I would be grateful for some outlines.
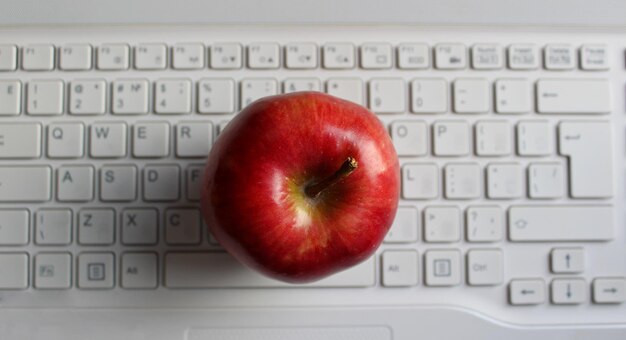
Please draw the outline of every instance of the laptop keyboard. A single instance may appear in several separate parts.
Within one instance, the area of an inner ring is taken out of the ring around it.
[[[519,323],[547,323],[519,313],[529,304],[548,310],[584,307],[602,317],[609,307],[623,311],[626,297],[626,253],[623,217],[623,48],[610,36],[596,35],[478,32],[474,34],[388,30],[373,31],[343,28],[337,36],[330,30],[295,29],[303,36],[277,29],[249,30],[141,30],[89,28],[91,35],[62,29],[45,32],[24,30],[0,37],[0,292],[10,306],[38,305],[37,299],[51,293],[50,307],[73,305],[72,294],[97,294],[89,306],[126,291],[151,296],[219,291],[223,288],[266,294],[265,287],[292,288],[245,269],[221,249],[202,222],[198,206],[204,159],[220,131],[240,109],[264,96],[299,91],[322,91],[369,107],[389,129],[402,166],[402,195],[395,222],[379,251],[364,263],[301,289],[303,295],[329,291],[350,294],[363,303],[455,304],[465,306],[463,299],[479,299],[485,313]],[[556,315],[549,322],[567,323],[575,321]]]

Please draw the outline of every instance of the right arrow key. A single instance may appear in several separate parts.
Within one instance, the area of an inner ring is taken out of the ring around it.
[[[593,301],[596,303],[606,304],[607,303],[623,303],[626,299],[626,278],[596,278],[593,282]]]

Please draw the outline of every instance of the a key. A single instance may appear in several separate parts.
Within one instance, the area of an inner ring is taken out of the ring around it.
[[[44,202],[51,200],[51,175],[52,171],[49,166],[0,166],[0,202],[10,203],[23,202]]]
[[[202,224],[199,210],[195,209],[167,209],[165,215],[165,240],[168,244],[175,245],[186,245],[199,244],[201,240],[201,226]]]
[[[155,94],[154,108],[156,113],[161,114],[186,114],[191,112],[191,81],[184,79],[164,79],[156,81],[154,88]]]
[[[545,303],[545,282],[541,279],[517,279],[511,281],[509,285],[509,300],[512,305],[533,305]]]
[[[276,80],[271,78],[251,78],[241,80],[240,107],[242,109],[256,100],[264,97],[278,94],[278,84]]]
[[[524,178],[522,169],[520,165],[516,163],[492,163],[487,166],[487,197],[491,199],[513,199],[523,197],[524,193]]]
[[[489,89],[489,82],[485,79],[472,79],[469,78],[465,79],[457,79],[454,83],[454,111],[457,113],[484,113],[488,111],[490,106]]]
[[[579,304],[585,302],[587,299],[587,285],[584,279],[556,279],[551,282],[551,301],[555,304]]]
[[[247,50],[248,54],[248,67],[252,69],[276,69],[280,67],[280,46],[275,43],[253,43],[248,46]]]
[[[446,80],[442,79],[416,79],[411,82],[411,111],[414,113],[445,113],[448,109],[448,86]]]
[[[64,252],[62,253],[56,252],[54,253],[40,253],[35,256],[34,273],[34,287],[38,289],[68,289],[71,287],[72,273],[72,258],[70,253]]]
[[[143,171],[143,196],[146,201],[175,201],[179,199],[180,193],[180,168],[175,165],[147,165]]]
[[[129,68],[129,59],[130,49],[127,44],[103,44],[98,48],[97,63],[97,68],[100,70],[125,70]]]
[[[20,159],[39,158],[41,155],[41,144],[42,126],[38,123],[4,123],[0,125],[0,159]]]
[[[210,60],[210,67],[214,69],[239,69],[243,66],[242,47],[239,43],[215,43],[210,48],[211,53]]]
[[[605,79],[542,79],[537,82],[536,88],[537,94],[537,111],[542,114],[582,114],[597,115],[611,112],[612,108],[610,96],[611,90],[609,81]]]
[[[145,253],[123,253],[121,261],[121,286],[126,289],[153,289],[157,287],[158,281],[157,253]]]
[[[461,224],[461,213],[458,207],[427,207],[424,211],[424,240],[427,242],[456,242],[460,240]]]
[[[417,251],[413,250],[389,250],[382,253],[382,285],[388,287],[392,287],[413,286],[418,284],[418,269],[419,257]]]
[[[213,125],[209,122],[194,121],[196,122],[181,122],[176,127],[176,156],[184,158],[191,158],[204,157],[208,156],[212,145],[213,137]]]
[[[235,82],[231,79],[202,79],[198,82],[197,89],[197,107],[199,113],[208,114],[228,114],[235,111]]]
[[[454,286],[460,284],[461,280],[461,256],[459,250],[430,250],[425,253],[425,283],[429,286]]]
[[[28,210],[24,209],[2,209],[0,212],[0,245],[5,246],[26,245],[29,239],[30,221],[30,214]]]
[[[0,253],[0,289],[5,289],[20,290],[28,288],[29,272],[29,259],[27,253],[20,252],[18,253]]]
[[[285,66],[290,69],[312,69],[317,67],[318,62],[318,58],[317,45],[313,43],[290,43],[285,46]]]
[[[78,287],[81,289],[110,289],[114,287],[115,283],[114,272],[115,274],[115,258],[113,253],[105,252],[85,252],[78,255],[77,267],[78,271]]]
[[[482,156],[506,156],[511,154],[512,150],[512,142],[511,127],[507,121],[479,121],[475,126],[475,147],[477,155]]]
[[[425,69],[429,68],[430,64],[430,55],[429,48],[427,44],[419,43],[403,43],[398,46],[397,51],[397,62],[398,68],[403,69]]]
[[[104,114],[106,109],[106,82],[103,80],[77,80],[70,83],[70,90],[69,113],[76,115],[97,115]]]
[[[55,49],[53,45],[49,44],[35,44],[22,47],[22,69],[26,71],[50,71],[54,69]]]
[[[369,108],[376,113],[404,113],[406,109],[405,107],[406,99],[406,92],[404,80],[397,78],[375,78],[369,81]]]
[[[82,71],[91,69],[92,65],[92,46],[88,44],[68,44],[61,47],[59,51],[59,58],[60,56],[59,66],[61,70],[70,71]]]
[[[393,121],[390,128],[392,140],[397,153],[400,156],[427,156],[429,148],[428,143],[428,127],[425,121]]]
[[[0,80],[0,116],[8,116],[19,115],[21,112],[21,99],[22,95],[21,86],[21,82],[17,80]]]
[[[112,96],[111,109],[114,114],[144,114],[148,113],[148,109],[149,85],[147,80],[139,79],[121,79],[113,82],[112,87]]]
[[[166,45],[162,44],[154,43],[148,43],[146,44],[140,44],[134,48],[134,65],[136,69],[141,70],[154,70],[165,69],[167,66],[167,49]]]
[[[84,152],[84,125],[81,123],[71,123],[53,123],[48,126],[48,133],[47,140],[48,148],[47,153],[49,158],[79,158],[83,156]]]
[[[155,209],[126,209],[122,212],[121,219],[121,242],[125,245],[141,245],[156,244],[158,239],[158,232],[159,228],[158,217],[158,211]]]
[[[502,240],[504,220],[502,208],[495,206],[474,206],[468,208],[466,212],[466,237],[469,242],[493,242]]]
[[[565,183],[563,166],[558,163],[530,163],[528,170],[528,183],[529,196],[532,198],[542,199],[551,198],[559,198],[565,195]]]
[[[2,44],[0,47],[0,71],[12,71],[16,70],[17,66],[17,47],[14,45]]]
[[[326,86],[326,92],[331,95],[362,105],[364,104],[364,100],[363,85],[362,80],[357,78],[332,78],[328,80]]]
[[[514,206],[509,209],[508,221],[509,227],[509,237],[511,241],[533,241],[537,242],[546,241],[606,241],[614,238],[613,209],[609,206]]]
[[[205,49],[204,45],[197,43],[183,43],[174,45],[172,48],[172,68],[177,69],[184,70],[201,69],[205,67]]]
[[[33,115],[59,115],[63,113],[63,108],[64,88],[63,81],[57,80],[33,80],[27,84],[27,113]]]
[[[467,67],[467,57],[466,48],[463,44],[453,43],[441,43],[434,46],[435,58],[435,67],[438,69],[450,70],[457,69],[463,69]]]
[[[517,151],[520,156],[542,156],[551,155],[553,148],[553,133],[552,129],[547,121],[520,121],[517,126]]]
[[[94,191],[93,187],[94,179],[94,170],[92,166],[82,166],[62,166],[57,169],[57,200],[64,202],[82,202],[91,201],[94,196]]]
[[[90,155],[94,158],[120,158],[126,156],[126,151],[127,127],[125,123],[118,123],[112,122],[110,123],[95,123],[90,126]]]
[[[398,207],[395,218],[393,223],[384,239],[384,243],[412,243],[418,241],[418,212],[416,208],[412,207]]]
[[[581,69],[589,71],[594,71],[609,70],[609,53],[608,49],[606,45],[596,44],[584,44],[580,49],[580,63]]]
[[[435,155],[440,156],[463,156],[469,154],[470,150],[470,128],[467,122],[463,121],[436,121],[433,125],[434,146],[433,149]]]
[[[319,79],[315,78],[287,78],[283,83],[283,93],[290,93],[304,91],[321,91],[321,84]]]
[[[544,52],[544,60],[545,68],[549,70],[570,70],[574,68],[576,64],[574,48],[570,45],[566,44],[550,44],[545,47]]]
[[[481,184],[482,171],[481,167],[475,163],[450,163],[445,166],[445,194],[447,199],[473,199],[480,198],[482,194],[482,182]]]
[[[510,69],[515,70],[533,70],[539,68],[540,62],[539,51],[537,46],[533,44],[511,44],[508,49],[508,65]]]
[[[605,278],[597,278],[593,280],[593,299],[594,303],[606,304],[609,303],[623,303],[626,299],[626,279],[622,277],[615,277],[611,278],[607,277]]]
[[[186,175],[186,179],[187,199],[191,201],[199,201],[201,197],[201,192],[203,176],[205,165],[191,165],[187,168]]]
[[[170,127],[167,122],[139,122],[133,125],[133,156],[140,158],[159,158],[169,156],[169,147]]]
[[[437,165],[433,164],[405,164],[402,169],[402,196],[406,199],[434,199],[438,197],[439,191],[439,171]]]
[[[323,67],[327,69],[351,69],[355,67],[356,59],[356,54],[354,45],[349,43],[328,43],[323,46]]]
[[[78,242],[82,245],[108,245],[113,244],[115,237],[115,211],[112,209],[83,209],[78,214]]]
[[[393,64],[392,51],[392,45],[385,43],[366,43],[360,46],[360,66],[364,69],[387,69],[391,68]]]
[[[35,217],[35,233],[34,237],[36,245],[69,245],[72,241],[73,218],[71,209],[41,209],[36,212]]]
[[[137,170],[135,166],[131,165],[105,165],[100,170],[100,199],[103,201],[132,201],[136,199],[137,185]]]
[[[550,268],[553,273],[580,273],[584,271],[585,263],[585,257],[583,248],[553,248],[550,254]]]
[[[502,48],[499,45],[495,44],[477,44],[472,47],[471,52],[472,68],[479,70],[494,70],[503,68],[504,60]]]
[[[482,250],[470,250],[467,254],[467,276],[468,284],[472,286],[489,286],[501,284],[503,279],[503,255],[501,250],[497,249],[486,249]]]
[[[529,112],[532,110],[532,93],[531,86],[528,80],[524,79],[500,79],[495,82],[495,109],[497,113],[504,114],[521,114]]]

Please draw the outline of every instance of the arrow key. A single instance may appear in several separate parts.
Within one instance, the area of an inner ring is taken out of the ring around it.
[[[584,268],[585,257],[583,248],[554,248],[551,252],[551,271],[554,273],[578,273],[583,272]]]
[[[551,284],[551,301],[555,304],[579,304],[584,302],[587,298],[587,286],[584,279],[554,279]]]
[[[596,278],[593,282],[593,301],[596,303],[606,304],[607,303],[623,303],[626,299],[626,278]]]
[[[543,280],[539,279],[519,279],[517,280],[512,280],[509,285],[509,300],[512,305],[535,305],[544,303],[545,299],[545,285]]]

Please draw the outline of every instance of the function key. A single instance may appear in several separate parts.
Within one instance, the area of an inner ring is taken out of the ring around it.
[[[472,47],[471,53],[472,61],[472,68],[480,70],[501,69],[504,63],[503,60],[503,53],[502,49],[499,45],[495,44],[477,44]]]
[[[508,53],[508,64],[510,69],[517,70],[528,70],[537,69],[540,63],[539,58],[539,51],[536,45],[530,44],[514,44],[509,46]]]
[[[608,55],[607,45],[598,45],[590,44],[588,45],[583,45],[580,50],[580,65],[581,69],[586,70],[592,71],[601,70],[609,70]]]
[[[398,56],[397,57],[398,68],[403,69],[425,69],[429,67],[430,63],[429,48],[427,44],[417,43],[405,43],[398,46],[397,51]]]
[[[463,69],[467,67],[466,49],[463,44],[453,43],[443,43],[435,46],[435,64],[436,68],[441,69]]]
[[[382,43],[366,43],[361,46],[360,63],[362,68],[367,69],[388,69],[392,67],[392,48],[390,44]]]
[[[167,64],[167,49],[166,45],[162,44],[141,44],[135,47],[134,61],[134,65],[136,69],[141,70],[150,70],[165,69]]]
[[[252,69],[276,69],[280,67],[280,46],[275,43],[255,43],[248,46],[248,67]]]
[[[97,68],[101,70],[124,70],[129,68],[129,46],[126,44],[104,44],[98,48],[97,64]]]
[[[552,45],[547,45],[544,50],[544,65],[546,69],[551,70],[569,70],[575,68],[575,55],[573,47],[571,45],[561,44],[556,44]]]
[[[355,67],[356,52],[353,44],[347,43],[329,43],[323,46],[323,66],[328,69],[351,69]]]
[[[176,44],[172,49],[172,65],[174,69],[181,69],[185,70],[196,69],[200,69],[204,68],[205,64],[205,49],[203,45],[198,43],[191,43],[187,44]]]
[[[87,44],[69,44],[62,47],[59,52],[60,60],[59,66],[61,70],[78,71],[83,70],[87,70],[91,69],[92,65],[92,49],[91,45]]]
[[[238,69],[242,67],[242,46],[237,43],[216,43],[210,47],[210,51],[211,55],[210,60],[210,67],[214,69]]]
[[[318,59],[317,50],[317,45],[310,43],[290,43],[285,48],[285,53],[286,59],[285,63],[287,68],[294,69],[309,69],[316,68]]]
[[[36,45],[29,45],[22,48],[22,68],[27,71],[49,71],[54,69],[54,46],[50,44],[38,44]]]
[[[16,70],[17,66],[17,47],[14,45],[0,45],[0,71],[12,71]]]

